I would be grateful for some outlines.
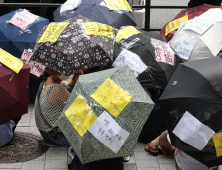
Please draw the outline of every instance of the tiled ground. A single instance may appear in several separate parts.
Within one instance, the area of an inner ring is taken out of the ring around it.
[[[69,155],[68,157],[68,148],[66,147],[50,147],[48,151],[46,153],[39,157],[33,160],[21,163],[9,164],[0,164],[0,170],[68,170],[67,165],[71,162],[70,157]],[[173,170],[175,169],[173,160],[165,157],[166,156],[160,155],[156,157],[155,157],[144,151],[144,144],[140,143],[137,143],[135,150],[134,155],[127,164],[126,162],[125,165],[125,170]],[[16,129],[16,131],[28,132],[33,134],[40,135],[40,134],[35,124],[35,120],[34,115],[32,112],[33,104],[29,104],[29,112],[23,116]],[[221,169],[219,170],[222,170],[222,166]]]

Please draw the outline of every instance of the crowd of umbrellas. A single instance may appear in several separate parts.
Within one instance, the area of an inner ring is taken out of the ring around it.
[[[99,160],[127,156],[132,156],[140,133],[150,113],[155,105],[144,89],[163,89],[164,91],[160,98],[160,102],[165,114],[165,120],[172,144],[192,157],[209,167],[220,165],[222,160],[222,143],[220,139],[222,135],[222,83],[221,79],[222,67],[222,59],[218,54],[222,47],[222,8],[205,4],[197,7],[183,10],[172,20],[163,27],[159,34],[152,33],[137,29],[131,5],[124,0],[86,0],[74,1],[69,0],[54,12],[54,22],[49,23],[47,19],[35,15],[24,9],[14,11],[0,17],[0,92],[1,96],[0,103],[0,125],[10,120],[28,112],[29,94],[35,96],[39,85],[35,79],[43,73],[47,66],[67,76],[98,66],[100,71],[80,76],[58,120],[58,125],[83,164]],[[107,119],[110,123],[108,128],[103,124]],[[208,134],[208,128],[212,133]]]

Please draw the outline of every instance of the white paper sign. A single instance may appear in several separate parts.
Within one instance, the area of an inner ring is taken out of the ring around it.
[[[115,121],[105,110],[97,119],[93,124],[88,130],[94,136],[102,143],[109,148],[114,152],[117,153],[120,149],[128,137],[129,135],[129,133],[120,127],[116,121]]]
[[[72,10],[78,7],[78,6],[81,2],[81,0],[68,0],[63,4],[62,4],[60,9],[60,13],[64,13],[63,12],[68,10]]]
[[[114,67],[118,67],[126,65],[128,65],[135,76],[136,78],[139,75],[149,67],[145,65],[138,55],[132,52],[125,49],[118,55],[118,56],[115,60],[112,65]]]
[[[196,41],[186,37],[181,37],[177,38],[172,47],[177,54],[182,58],[188,60],[194,47],[196,43]]]
[[[190,29],[201,35],[209,29],[214,23],[211,21],[198,17],[195,18],[186,22],[184,29],[185,30]]]
[[[192,115],[188,112],[186,111],[182,118],[181,118],[179,122],[173,131],[174,134],[184,142],[200,150],[201,150],[206,146],[208,142],[215,133],[214,131],[202,123]]]

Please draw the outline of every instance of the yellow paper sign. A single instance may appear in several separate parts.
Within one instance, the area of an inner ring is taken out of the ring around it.
[[[217,134],[213,135],[212,140],[213,138],[214,144],[216,149],[217,157],[222,156],[222,133]]]
[[[133,12],[129,4],[126,0],[104,0],[107,6],[110,10],[124,10],[128,11]]]
[[[113,38],[113,29],[112,27],[108,25],[95,22],[84,22],[86,23],[81,23],[84,29],[86,35],[99,35],[108,37]]]
[[[179,27],[181,23],[181,22],[185,22],[188,21],[188,15],[185,16],[170,22],[166,25],[165,30],[165,36],[166,36],[171,32],[179,28]]]
[[[85,100],[83,96],[79,95],[75,100],[71,106],[65,111],[65,114],[68,119],[72,124],[81,137],[86,133],[90,126],[94,123],[97,118],[97,117],[90,107],[89,106]]]
[[[109,78],[107,78],[105,82],[91,95],[91,97],[107,110],[110,113],[115,117],[117,117],[121,112],[128,104],[132,99],[132,96],[131,96],[114,82],[114,81]]]
[[[129,37],[135,34],[141,33],[134,27],[132,26],[128,26],[126,27],[125,27],[122,29],[118,31],[116,39],[116,42],[119,42],[121,39]]]
[[[66,22],[61,22],[57,23],[55,22],[51,22],[48,26],[43,34],[39,40],[38,43],[47,42],[56,42],[60,35],[64,30],[70,23]]]
[[[11,69],[12,70],[18,74],[21,69],[23,66],[23,62],[19,59],[13,56],[9,53],[7,52],[2,49],[0,49],[0,62]]]

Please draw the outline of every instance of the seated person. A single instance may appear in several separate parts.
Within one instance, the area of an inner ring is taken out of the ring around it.
[[[0,147],[5,145],[11,141],[13,137],[13,127],[15,126],[15,122],[11,120],[10,121],[1,125],[0,126]]]
[[[43,138],[47,141],[54,144],[63,146],[65,145],[69,145],[69,143],[57,125],[57,121],[70,95],[70,94],[66,88],[61,84],[62,80],[66,80],[68,77],[50,68],[48,68],[48,69],[44,74],[39,77],[39,79],[42,83],[40,85],[37,95],[35,103],[35,108],[34,106],[35,114],[36,124],[39,131]],[[77,77],[76,75],[75,80],[70,80],[74,82],[68,85],[75,85],[75,81],[77,80],[78,76]]]
[[[160,149],[167,157],[175,159],[175,165],[177,170],[218,170],[219,166],[209,168],[195,159],[188,155],[187,154],[171,145],[171,142],[169,136],[168,131],[166,130],[158,137],[149,143],[145,146],[145,150],[149,152],[154,156],[157,156],[159,146],[160,148]]]

